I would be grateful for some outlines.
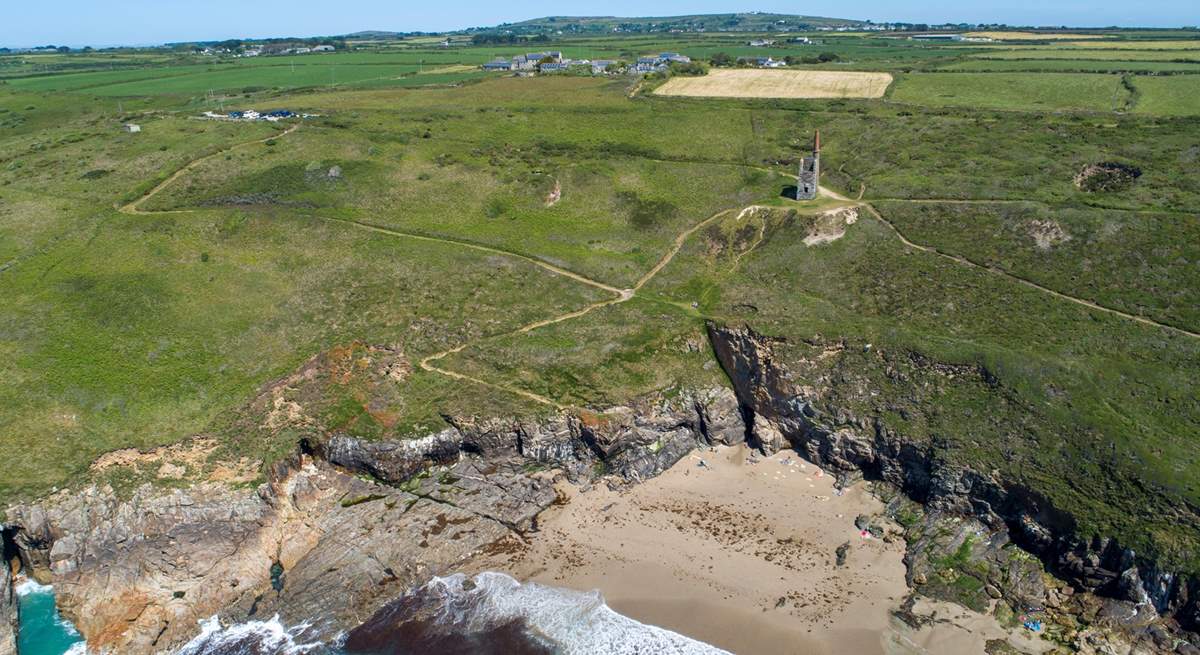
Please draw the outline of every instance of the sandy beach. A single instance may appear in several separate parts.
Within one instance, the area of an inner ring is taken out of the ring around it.
[[[743,447],[697,450],[659,477],[617,492],[600,485],[584,490],[563,482],[560,489],[568,501],[545,512],[527,545],[480,561],[478,570],[499,570],[521,579],[580,590],[599,589],[612,609],[644,623],[658,625],[741,655],[951,653],[984,653],[985,640],[1010,636],[993,618],[944,603],[920,602],[923,614],[936,616],[929,626],[913,631],[891,615],[908,594],[902,560],[905,546],[901,537],[885,542],[855,528],[856,516],[880,514],[883,505],[860,484],[837,492],[834,477],[787,451],[765,458]],[[836,549],[849,543],[844,564],[838,567]]]
[[[523,579],[577,589],[599,589],[613,609],[643,622],[658,625],[738,653],[884,653],[880,637],[889,626],[889,610],[905,597],[903,545],[863,536],[853,523],[857,515],[878,513],[883,507],[859,485],[837,494],[832,476],[790,453],[763,458],[742,447],[697,451],[659,477],[618,493],[600,485],[583,492],[566,483],[562,488],[569,501],[544,513],[529,546],[486,565]],[[850,542],[844,566],[836,566],[836,549]]]

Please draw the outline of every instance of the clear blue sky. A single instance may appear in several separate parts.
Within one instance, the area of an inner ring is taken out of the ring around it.
[[[1124,26],[1175,27],[1200,23],[1198,0],[953,0],[839,0],[835,2],[802,3],[761,0],[755,4],[744,0],[681,0],[580,2],[569,0],[527,0],[512,2],[493,0],[352,0],[95,0],[4,0],[0,13],[0,46],[157,44],[163,42],[251,37],[332,35],[370,29],[401,31],[438,31],[516,21],[548,15],[616,15],[631,16],[718,13],[753,10],[884,21],[929,22],[999,22],[1017,25]]]

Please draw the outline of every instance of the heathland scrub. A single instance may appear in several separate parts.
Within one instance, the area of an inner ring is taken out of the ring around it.
[[[1195,345],[1193,319],[1179,308],[1189,283],[1171,272],[1196,255],[1191,221],[1172,223],[1177,257],[1160,257],[1150,236],[1090,268],[1059,254],[1108,231],[1096,216],[1187,216],[1199,207],[1192,119],[1118,114],[1097,94],[1118,76],[975,73],[965,79],[971,102],[945,97],[934,74],[899,78],[888,100],[701,99],[627,95],[626,81],[569,77],[489,80],[456,88],[250,92],[244,106],[306,110],[322,115],[282,138],[265,126],[187,120],[200,107],[183,95],[140,96],[122,101],[144,131],[120,133],[110,102],[81,93],[3,91],[0,236],[4,371],[0,386],[4,447],[12,456],[0,495],[29,497],[85,476],[90,462],[106,450],[167,444],[201,433],[219,439],[228,454],[267,462],[292,448],[295,434],[250,439],[238,412],[260,388],[320,352],[355,342],[397,346],[415,370],[396,383],[396,406],[376,407],[349,393],[324,420],[330,425],[383,437],[422,434],[443,425],[440,415],[540,411],[676,392],[687,383],[721,378],[704,343],[703,320],[743,322],[796,343],[819,336],[951,366],[982,366],[996,383],[928,398],[868,360],[862,372],[881,395],[867,410],[914,440],[943,444],[947,456],[1010,474],[1050,495],[1090,533],[1115,534],[1146,551],[1193,563],[1195,534],[1162,518],[1197,500]],[[810,213],[802,209],[726,225],[750,204],[779,204],[797,153],[817,127],[823,132],[825,185],[871,206],[838,240],[808,246]],[[1006,239],[988,232],[990,206],[937,226],[913,225],[909,200],[1037,201],[1038,216],[1017,217]],[[1086,165],[1113,160],[1137,166],[1143,175],[1123,190],[1085,192],[1072,181]],[[709,218],[629,301],[612,304],[657,266],[685,232]],[[956,50],[889,46],[888,55],[921,61]],[[112,209],[135,201],[194,160],[195,164],[126,214]],[[593,306],[586,315],[519,330]],[[840,41],[842,52],[886,52]],[[544,198],[557,185],[562,199],[548,207]]]

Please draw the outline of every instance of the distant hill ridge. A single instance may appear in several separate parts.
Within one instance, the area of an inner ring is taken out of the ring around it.
[[[680,30],[685,31],[758,31],[796,29],[821,26],[860,25],[866,21],[836,18],[783,14],[751,12],[745,13],[709,14],[656,17],[572,16],[551,16],[508,24],[503,24],[494,28],[475,28],[474,32],[494,29],[511,30],[515,32],[558,30],[565,32],[607,32],[614,31],[639,32]]]
[[[682,31],[686,32],[707,31],[750,32],[802,30],[825,26],[855,26],[868,24],[870,21],[824,17],[769,13],[750,12],[744,13],[707,14],[655,17],[576,16],[549,16],[512,23],[450,31],[443,34],[465,34],[502,31],[517,34],[538,34],[550,32],[577,33],[596,33],[617,32],[636,33]],[[417,34],[435,34],[431,32],[400,32],[380,30],[367,30],[345,35],[348,39],[379,39],[400,38]]]

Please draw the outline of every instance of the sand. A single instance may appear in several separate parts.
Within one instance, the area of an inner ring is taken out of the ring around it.
[[[674,77],[653,92],[658,95],[674,96],[764,98],[881,98],[892,81],[891,74],[877,72],[797,70],[715,69],[702,77]]]
[[[500,570],[521,579],[581,590],[599,589],[612,608],[639,621],[661,626],[742,655],[944,653],[984,653],[984,638],[1004,638],[1007,633],[990,617],[947,604],[923,603],[922,614],[936,613],[937,620],[917,631],[907,627],[891,614],[906,597],[903,540],[866,537],[854,525],[858,514],[878,515],[884,507],[862,483],[837,493],[832,476],[788,451],[765,459],[742,447],[698,450],[659,477],[618,492],[599,484],[585,491],[563,482],[560,488],[567,502],[544,512],[526,546],[476,562],[476,570]],[[835,551],[842,544],[850,543],[845,564],[837,567]]]

